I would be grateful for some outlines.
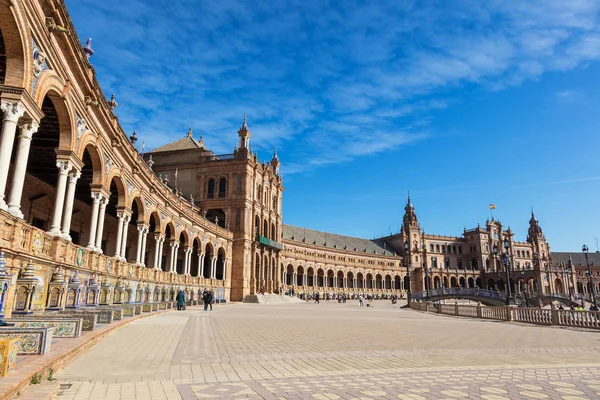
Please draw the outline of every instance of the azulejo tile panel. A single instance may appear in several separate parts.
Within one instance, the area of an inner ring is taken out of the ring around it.
[[[54,328],[50,327],[46,328],[30,328],[8,327],[0,328],[0,339],[19,339],[19,349],[17,353],[19,355],[42,355],[49,351],[53,336]]]

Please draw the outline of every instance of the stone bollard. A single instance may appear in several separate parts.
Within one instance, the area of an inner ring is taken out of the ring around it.
[[[458,302],[459,301],[455,300],[455,315],[458,316],[459,316],[459,309]]]
[[[559,310],[555,309],[552,309],[551,312],[551,321],[553,325],[558,325],[560,324],[559,317]]]
[[[477,306],[476,311],[477,318],[482,318],[482,315],[481,302],[478,302]]]

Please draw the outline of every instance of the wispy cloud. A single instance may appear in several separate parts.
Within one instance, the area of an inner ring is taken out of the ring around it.
[[[591,0],[474,1],[470,0],[402,2],[395,1],[335,3],[292,0],[283,2],[227,0],[200,3],[194,0],[148,2],[132,0],[125,3],[114,0],[67,0],[81,37],[93,36],[96,53],[92,59],[106,94],[115,93],[120,104],[117,112],[126,130],[137,130],[149,148],[184,135],[186,122],[205,137],[205,142],[217,152],[232,152],[243,113],[247,111],[253,135],[252,144],[259,152],[279,147],[285,173],[294,173],[326,164],[344,162],[365,155],[382,153],[434,135],[428,118],[433,110],[446,107],[452,100],[451,90],[467,84],[476,84],[494,91],[537,78],[548,71],[566,71],[600,59],[599,2]],[[567,101],[577,94],[567,91],[556,93],[556,99]]]

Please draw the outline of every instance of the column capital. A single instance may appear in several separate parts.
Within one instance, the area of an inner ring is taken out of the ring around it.
[[[97,192],[93,192],[92,194],[91,192],[91,197],[94,203],[98,203],[103,198],[102,194]]]
[[[2,100],[0,103],[0,108],[4,115],[4,120],[12,122],[17,123],[20,118],[24,115],[25,109],[20,101],[10,101]]]
[[[159,233],[155,233],[154,236],[155,240],[159,240],[164,242],[165,236],[163,234]]]
[[[138,224],[137,227],[138,231],[142,233],[148,232],[149,226],[145,224]]]
[[[40,124],[34,121],[30,121],[19,126],[21,129],[21,133],[19,137],[26,140],[31,140],[33,135],[33,134],[37,132]]]
[[[56,165],[59,170],[59,174],[62,175],[66,175],[72,170],[73,166],[70,161],[57,161]]]
[[[81,176],[81,171],[75,169],[75,170],[68,175],[68,182],[71,183],[76,183],[77,181]]]

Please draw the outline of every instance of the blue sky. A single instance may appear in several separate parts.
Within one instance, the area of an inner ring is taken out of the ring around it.
[[[371,238],[399,231],[408,190],[423,228],[430,233],[457,235],[489,218],[489,203],[496,204],[495,217],[513,229],[518,240],[524,240],[532,206],[554,251],[578,251],[583,243],[596,250],[594,238],[600,235],[597,199],[600,194],[600,165],[598,161],[600,117],[600,3],[592,0],[544,1],[295,1],[165,1],[66,0],[81,42],[91,36],[96,53],[91,60],[107,97],[115,92],[119,105],[116,112],[126,132],[136,131],[149,149],[184,136],[190,125],[216,153],[231,153],[245,111],[252,134],[251,147],[266,161],[277,146],[286,190],[284,194],[284,222],[330,232]]]

